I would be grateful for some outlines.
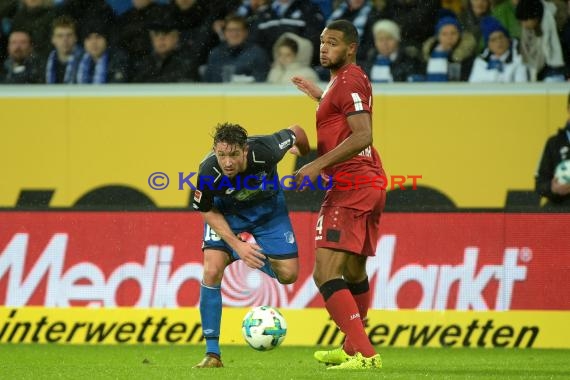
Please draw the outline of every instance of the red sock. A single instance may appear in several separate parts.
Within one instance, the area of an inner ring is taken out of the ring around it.
[[[366,357],[373,357],[376,353],[364,329],[362,320],[360,316],[356,302],[349,290],[345,288],[335,291],[328,299],[325,304],[329,314],[349,340],[354,352],[359,352]]]
[[[365,292],[358,294],[352,294],[357,306],[364,327],[364,322],[369,308],[370,302],[370,292],[369,290]],[[350,355],[354,355],[355,351],[356,351],[351,342],[348,336],[346,336],[343,346],[343,350]]]

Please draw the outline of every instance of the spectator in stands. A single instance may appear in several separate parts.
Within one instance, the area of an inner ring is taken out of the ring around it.
[[[7,84],[26,84],[43,83],[43,77],[40,65],[37,58],[33,55],[33,46],[30,33],[23,30],[13,30],[9,36],[8,49],[8,58],[4,61],[3,66],[0,71],[0,82]]]
[[[329,18],[333,11],[333,8],[334,4],[332,3],[338,3],[338,1],[328,0],[311,0],[311,2],[319,7],[319,9],[325,20]]]
[[[54,20],[52,28],[52,43],[55,48],[49,55],[46,64],[45,72],[46,78],[46,83],[51,84],[74,84],[79,62],[83,53],[82,49],[77,44],[77,38],[76,25],[74,20],[67,16],[61,16]]]
[[[274,0],[272,4],[272,9],[271,18],[252,25],[250,40],[264,49],[269,56],[277,39],[285,32],[291,32],[296,34],[311,41],[313,45],[313,51],[318,51],[320,44],[320,35],[325,23],[319,7],[308,0]],[[316,53],[313,58],[313,64],[318,66],[319,62],[318,56]]]
[[[197,70],[199,66],[206,63],[209,51],[216,43],[215,36],[211,29],[211,20],[208,0],[173,0],[169,6],[168,12],[171,12],[172,18],[179,29],[180,35],[179,45],[181,50],[187,54],[192,60],[191,66],[195,72],[191,73],[191,77],[195,79],[199,77]]]
[[[251,28],[252,23],[250,22],[250,18],[262,11],[269,9],[271,1],[269,0],[244,0],[238,8],[235,13],[237,15],[246,18]]]
[[[152,54],[145,56],[135,67],[135,71],[133,82],[142,83],[192,82],[198,79],[192,76],[197,72],[197,68],[193,67],[194,62],[189,54],[179,49],[179,40],[180,34],[177,26],[174,21],[162,19],[153,23],[148,26],[153,48]]]
[[[469,80],[471,82],[528,82],[528,71],[523,62],[522,57],[518,51],[517,40],[511,41],[510,37],[506,29],[498,20],[491,16],[486,16],[481,21],[481,27],[485,49],[483,53],[477,57],[474,63]]]
[[[436,34],[424,42],[423,49],[424,59],[427,64],[426,73],[426,80],[431,81],[467,81],[471,71],[476,45],[475,37],[468,32],[462,32],[460,23],[455,17],[449,16],[445,16],[440,19],[436,26]]]
[[[84,44],[84,53],[81,59],[77,70],[76,83],[81,84],[123,83],[127,81],[128,65],[128,60],[126,56],[123,52],[109,48],[108,44],[109,38],[109,28],[103,23],[96,21],[90,21],[84,28],[85,33]]]
[[[327,24],[335,20],[342,19],[350,21],[357,29],[361,42],[364,36],[366,24],[372,10],[372,4],[365,0],[347,0],[339,3],[331,15],[327,20]]]
[[[410,56],[400,45],[401,36],[399,26],[394,22],[390,20],[382,20],[376,22],[373,28],[373,32],[375,39],[375,48],[368,51],[368,58],[363,66],[369,77],[372,82],[396,82],[413,81],[418,80],[423,77],[423,66],[420,60]]]
[[[257,45],[251,42],[247,41],[248,35],[248,26],[246,20],[240,16],[228,16],[225,21],[224,34],[224,41],[211,51],[206,67],[204,81],[209,82],[265,82],[269,69],[269,60],[265,51]]]
[[[459,19],[462,25],[464,31],[470,32],[475,38],[477,42],[477,53],[482,52],[484,48],[482,34],[480,28],[480,23],[483,17],[491,15],[491,0],[468,0],[468,4],[464,11],[459,14]]]
[[[18,10],[19,0],[5,0],[0,2],[0,22],[2,26],[0,29],[0,61],[3,62],[7,58],[6,53],[8,41],[8,36],[10,32],[10,28],[13,17]]]
[[[273,65],[268,75],[267,82],[277,84],[290,84],[292,76],[299,76],[314,82],[319,80],[317,73],[310,67],[313,51],[313,47],[310,41],[292,33],[284,33],[277,41],[273,50],[274,58]]]
[[[153,2],[153,0],[132,0],[133,8],[129,10],[120,16],[117,21],[116,41],[112,41],[112,44],[128,54],[132,64],[139,62],[145,57],[149,55],[152,50],[149,34],[148,26],[158,19],[162,17],[161,7]]]
[[[492,16],[499,20],[503,26],[507,29],[511,38],[519,39],[521,34],[521,27],[520,23],[516,17],[516,6],[519,0],[495,0],[492,9]]]
[[[78,28],[78,40],[83,41],[86,36],[87,31],[83,30],[84,26],[93,23],[105,24],[109,28],[113,27],[115,23],[115,14],[113,8],[104,0],[65,0],[56,8],[58,16],[62,15],[66,15],[74,19]]]
[[[543,2],[542,0],[520,0],[516,9],[516,13],[517,19],[521,21],[522,28],[521,33],[521,50],[524,61],[530,71],[531,81],[565,81],[564,73],[565,69],[561,46],[554,17],[555,7],[552,3]]]
[[[570,184],[564,184],[557,180],[554,175],[557,167],[562,161],[570,160],[570,93],[567,100],[567,121],[565,127],[559,129],[557,133],[549,138],[546,142],[537,172],[535,176],[535,188],[539,195],[548,198],[548,206],[559,206],[570,207]]]
[[[372,29],[375,22],[381,19],[387,18],[392,20],[398,24],[401,30],[401,44],[404,48],[408,49],[411,54],[419,58],[421,55],[421,46],[433,33],[434,28],[438,19],[438,15],[441,8],[441,0],[384,0],[386,1],[375,2],[375,9],[370,16],[368,22],[366,36],[372,36]],[[369,47],[373,46],[373,41],[369,41],[367,46],[363,40],[363,45]]]
[[[31,36],[34,46],[34,52],[38,57],[45,58],[51,49],[50,40],[50,34],[52,23],[55,17],[55,13],[53,7],[49,6],[47,1],[43,0],[22,0],[21,5],[12,20],[12,28],[15,30],[28,30]]]

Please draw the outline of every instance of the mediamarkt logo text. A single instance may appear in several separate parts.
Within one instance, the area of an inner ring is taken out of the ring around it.
[[[6,294],[0,296],[6,306],[14,307],[27,305],[34,294],[46,294],[42,305],[50,307],[64,307],[75,301],[87,302],[88,306],[117,307],[116,297],[118,288],[126,281],[136,281],[139,287],[139,297],[135,304],[122,306],[153,307],[176,307],[178,292],[186,281],[201,281],[202,263],[192,262],[172,268],[174,249],[171,245],[147,245],[144,263],[126,262],[118,266],[107,276],[96,263],[84,261],[66,268],[65,263],[68,253],[68,234],[58,233],[53,235],[34,263],[26,261],[29,239],[34,238],[26,233],[16,233],[0,254],[0,283],[6,283]],[[393,269],[396,241],[396,235],[383,235],[377,246],[376,256],[368,261],[368,271],[373,287],[372,308],[397,309],[398,294],[405,284],[413,281],[421,287],[422,295],[416,308],[422,310],[442,310],[450,307],[459,310],[509,310],[517,282],[524,281],[527,276],[527,266],[517,264],[520,249],[507,247],[504,251],[501,263],[481,265],[478,271],[479,247],[465,247],[463,254],[463,262],[457,265],[429,265],[407,264],[397,269]],[[304,308],[316,297],[320,297],[311,277],[302,278],[299,290],[289,297],[281,297],[282,292],[276,292],[276,296],[265,297],[266,301],[280,307]],[[482,293],[489,287],[496,290],[495,304],[487,304]],[[455,305],[448,305],[451,288],[455,284],[457,293]],[[227,306],[234,306],[230,297],[223,296]],[[263,281],[275,281],[263,276]],[[241,299],[239,306],[246,306]],[[240,262],[233,265],[245,265]],[[29,268],[26,274],[23,268]]]

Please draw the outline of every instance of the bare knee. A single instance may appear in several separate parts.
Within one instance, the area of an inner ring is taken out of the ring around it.
[[[202,280],[205,285],[212,286],[219,285],[221,282],[223,277],[223,273],[224,269],[222,268],[217,267],[213,266],[208,266],[210,267],[204,267],[203,274],[203,280]]]
[[[282,272],[277,275],[278,279],[278,281],[282,284],[290,284],[294,283],[297,279],[298,275],[296,271],[285,271],[284,273]]]
[[[220,284],[222,280],[224,271],[226,266],[225,263],[217,261],[210,261],[206,260],[204,264],[203,271],[203,278],[202,280],[205,285],[212,286],[216,286]]]
[[[297,258],[284,260],[278,260],[270,258],[272,268],[275,273],[278,280],[281,284],[292,284],[297,280],[298,276],[298,271],[299,267]]]

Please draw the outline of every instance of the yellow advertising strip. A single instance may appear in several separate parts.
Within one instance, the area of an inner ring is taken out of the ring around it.
[[[379,347],[441,347],[570,348],[570,311],[520,311],[498,312],[447,311],[443,312],[406,310],[394,311],[371,310],[368,316],[367,332],[372,343]],[[131,344],[203,344],[199,313],[198,308],[159,309],[118,308],[114,309],[25,307],[21,308],[0,307],[0,343]],[[343,337],[324,309],[281,309],[289,327],[284,344],[297,346],[340,345]],[[223,313],[221,344],[245,344],[241,334],[241,322],[248,309],[244,308],[224,308]]]
[[[106,186],[125,186],[143,193],[159,207],[188,207],[190,187],[180,185],[179,179],[198,169],[199,163],[211,145],[212,128],[217,122],[229,121],[243,124],[252,135],[270,133],[295,123],[306,128],[312,147],[316,147],[315,116],[316,104],[290,86],[218,87],[202,85],[198,86],[130,87],[107,87],[95,91],[72,87],[25,90],[9,87],[0,90],[0,125],[6,138],[0,139],[0,162],[7,162],[0,177],[0,207],[14,207],[22,190],[53,190],[50,207],[71,207],[84,195]],[[533,190],[534,176],[546,139],[566,122],[567,86],[525,85],[476,86],[475,85],[375,86],[374,109],[374,142],[381,154],[389,176],[422,175],[417,184],[441,191],[459,207],[503,207],[509,190]],[[152,190],[147,183],[150,174],[158,171],[166,173],[171,181],[168,188],[160,191]],[[278,167],[281,175],[292,174],[295,160],[288,154]]]

